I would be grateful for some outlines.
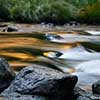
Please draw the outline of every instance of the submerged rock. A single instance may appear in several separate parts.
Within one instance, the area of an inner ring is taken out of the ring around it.
[[[56,39],[59,40],[64,38],[59,35],[48,33],[46,33],[45,36],[47,40],[52,40]]]
[[[73,76],[68,74],[65,74],[61,72],[54,70],[53,69],[33,64],[35,65],[29,66],[21,70],[15,79],[9,87],[9,88],[5,90],[2,94],[2,96],[12,95],[10,94],[14,93],[18,93],[22,95],[31,95],[35,96],[33,95],[41,96],[49,98],[49,100],[73,100],[73,90],[75,85],[77,81],[77,76]]]
[[[92,92],[95,94],[100,94],[100,80],[96,82],[92,85]]]
[[[14,74],[11,69],[8,63],[4,58],[0,58],[0,93],[9,86],[14,77]]]

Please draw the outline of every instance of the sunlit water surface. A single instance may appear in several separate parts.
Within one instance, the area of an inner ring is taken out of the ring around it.
[[[51,32],[45,33],[47,32],[41,33],[34,32],[26,33],[21,32],[15,33],[0,33],[0,56],[6,58],[14,70],[20,70],[21,68],[31,64],[36,63],[45,65],[49,67],[57,68],[57,67],[67,73],[72,73],[70,74],[78,75],[80,84],[81,83],[88,84],[92,83],[97,80],[100,76],[100,39],[99,32],[95,35],[96,34],[90,35],[92,34],[86,34],[84,31],[83,34],[78,31],[74,31],[76,32]],[[47,35],[54,34],[61,37],[63,38],[52,38],[48,39]],[[62,55],[58,57],[59,56],[55,57],[54,55],[49,55],[50,52],[56,53],[57,52],[61,52],[62,54]]]

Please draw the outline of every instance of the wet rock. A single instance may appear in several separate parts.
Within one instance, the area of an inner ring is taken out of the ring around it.
[[[45,36],[47,40],[52,40],[56,39],[59,40],[64,38],[59,35],[48,33],[46,33]]]
[[[75,100],[100,100],[100,95],[94,95],[91,93],[81,89],[82,88],[76,87],[74,92],[75,94]]]
[[[16,93],[18,93],[22,95],[35,95],[39,96],[48,97],[49,99],[50,100],[73,100],[73,90],[75,85],[77,81],[77,77],[76,76],[68,75],[70,74],[65,74],[61,72],[54,70],[53,69],[33,64],[35,65],[29,66],[21,70],[15,79],[9,87],[9,88],[5,90],[5,91],[1,94],[5,96],[11,94],[15,92]]]
[[[0,93],[9,86],[14,77],[14,74],[11,69],[8,63],[4,58],[0,58]]]
[[[73,26],[71,27],[79,26],[81,24],[79,22],[75,21],[71,21],[63,25],[66,26]]]
[[[92,85],[92,92],[95,94],[100,94],[100,80],[96,82]]]
[[[56,26],[52,23],[48,23],[47,22],[46,27],[50,28],[54,28],[52,27]]]
[[[63,55],[63,53],[54,51],[53,52],[51,51],[47,51],[49,52],[45,52],[42,54],[46,57],[55,58],[61,57],[59,56]]]
[[[18,28],[14,26],[9,26],[5,28],[4,27],[3,32],[11,32],[18,31]]]
[[[50,23],[42,22],[41,25],[44,29],[45,27],[48,28],[52,28],[56,26],[52,23]]]

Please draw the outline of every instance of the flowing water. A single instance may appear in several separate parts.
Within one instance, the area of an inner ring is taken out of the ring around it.
[[[78,75],[79,79],[79,82],[89,84],[97,80],[100,75],[100,31],[90,31],[90,34],[87,33],[82,31],[77,31],[63,32],[59,31],[55,32],[50,31],[50,32],[7,32],[1,32],[0,35],[0,57],[2,57],[6,58],[14,70],[20,70],[21,68],[34,63],[42,64],[43,65],[64,71],[64,72],[73,74]]]

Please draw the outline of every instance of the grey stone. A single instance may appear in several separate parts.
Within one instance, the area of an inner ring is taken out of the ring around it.
[[[35,96],[29,95],[18,95],[16,96],[10,96],[0,97],[0,100],[50,100],[45,97],[34,95]]]
[[[82,88],[76,87],[74,92],[75,94],[75,100],[100,100],[100,95],[95,95],[91,93],[81,89]]]
[[[92,92],[95,94],[100,94],[100,80],[96,82],[92,85]]]
[[[16,93],[18,93],[22,95],[36,95],[40,96],[47,97],[51,100],[66,100],[64,99],[70,100],[74,100],[72,99],[73,97],[73,90],[75,85],[77,81],[77,76],[73,76],[68,74],[65,74],[56,70],[38,65],[37,65],[33,64],[35,65],[29,66],[21,70],[15,79],[9,87],[9,88],[5,90],[2,94],[4,96],[8,95],[15,92]]]
[[[8,63],[4,58],[0,58],[0,93],[9,86],[12,81],[14,77],[14,73],[11,69]]]

